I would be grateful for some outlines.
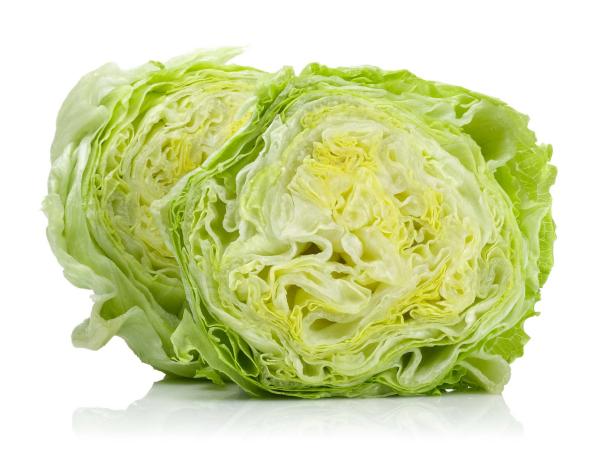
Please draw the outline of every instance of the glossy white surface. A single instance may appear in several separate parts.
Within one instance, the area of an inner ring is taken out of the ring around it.
[[[616,402],[612,388],[616,378],[616,250],[614,202],[616,198],[616,112],[613,15],[608,2],[420,2],[312,2],[230,1],[209,5],[205,2],[107,2],[13,2],[0,8],[0,40],[2,51],[0,130],[0,210],[2,350],[0,460],[175,460],[397,460],[615,460]],[[374,400],[250,400],[233,388],[222,390],[200,383],[158,383],[163,375],[140,363],[117,338],[99,352],[72,349],[69,332],[90,312],[89,292],[69,286],[44,239],[45,218],[40,211],[48,170],[48,155],[56,113],[66,93],[81,75],[110,59],[129,66],[186,52],[194,48],[235,44],[250,46],[241,62],[273,70],[286,63],[300,68],[313,59],[332,65],[373,64],[388,68],[407,68],[423,77],[458,84],[499,97],[530,116],[540,140],[552,143],[559,174],[553,193],[558,236],[555,250],[556,264],[537,309],[543,313],[526,324],[532,339],[523,358],[514,363],[512,379],[502,396],[470,395]]]
[[[372,434],[382,432],[403,437],[427,435],[463,435],[472,433],[522,435],[523,427],[511,414],[502,396],[479,394],[454,394],[436,397],[373,399],[350,400],[346,399],[315,400],[279,399],[251,399],[234,386],[223,388],[210,384],[164,380],[154,384],[145,397],[131,403],[126,409],[120,410],[90,407],[79,408],[74,411],[72,419],[74,433],[78,435],[130,434],[215,435],[231,432],[242,437],[258,434],[262,436],[326,436],[341,430],[347,435],[357,433]]]

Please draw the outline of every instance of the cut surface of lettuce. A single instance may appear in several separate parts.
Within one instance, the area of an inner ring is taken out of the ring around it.
[[[510,363],[522,354],[527,337],[523,329],[524,320],[535,314],[534,306],[551,267],[554,235],[549,188],[555,177],[550,147],[538,144],[526,117],[500,101],[459,87],[425,81],[405,71],[389,72],[374,68],[330,68],[314,64],[291,81],[270,106],[270,119],[254,143],[221,148],[216,161],[204,164],[156,204],[181,271],[192,315],[183,317],[175,333],[178,351],[218,370],[254,395],[280,394],[302,397],[412,395],[455,389],[477,389],[500,393],[510,376]]]
[[[179,353],[174,345],[175,333],[188,307],[176,260],[166,243],[154,213],[154,204],[171,190],[185,175],[209,160],[224,146],[242,139],[243,133],[256,122],[269,96],[268,83],[272,76],[256,69],[225,63],[239,52],[235,49],[221,49],[177,58],[165,64],[152,62],[132,70],[123,70],[112,64],[106,65],[84,77],[69,94],[58,115],[56,135],[52,147],[52,168],[49,180],[49,193],[44,202],[44,209],[49,218],[48,239],[68,278],[74,285],[94,290],[94,304],[90,317],[73,331],[73,341],[76,346],[98,349],[114,335],[122,337],[141,360],[167,373],[191,377],[204,377],[219,381],[221,377],[207,363]],[[263,97],[258,96],[264,86]]]

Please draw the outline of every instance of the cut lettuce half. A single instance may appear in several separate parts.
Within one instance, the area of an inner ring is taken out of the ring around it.
[[[141,360],[164,372],[187,377],[204,377],[219,381],[221,377],[206,362],[181,355],[174,344],[178,328],[188,308],[175,257],[167,246],[152,206],[188,173],[211,160],[225,146],[246,142],[245,132],[259,125],[261,114],[275,95],[280,75],[271,75],[255,69],[225,63],[238,53],[238,49],[221,49],[178,58],[164,64],[155,61],[127,72],[110,63],[84,77],[70,93],[58,114],[56,135],[52,147],[52,168],[49,180],[49,193],[44,202],[44,210],[49,218],[48,239],[69,280],[76,286],[94,290],[94,304],[90,317],[73,331],[73,341],[76,346],[98,349],[114,335],[122,337]]]
[[[279,94],[268,112],[275,115],[253,143],[222,146],[215,161],[202,165],[156,205],[181,269],[192,316],[183,316],[175,332],[178,353],[213,367],[254,395],[278,394],[304,397],[405,395],[435,393],[452,389],[478,389],[499,393],[509,378],[511,362],[522,354],[527,337],[523,329],[524,320],[535,314],[534,306],[551,267],[554,235],[549,188],[555,177],[550,146],[539,145],[524,116],[498,100],[454,86],[425,81],[406,71],[388,72],[372,67],[337,69],[316,65],[309,66]]]

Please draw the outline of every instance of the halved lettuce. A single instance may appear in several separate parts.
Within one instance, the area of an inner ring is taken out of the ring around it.
[[[509,363],[521,354],[527,338],[522,326],[525,319],[535,314],[534,306],[551,267],[554,235],[549,188],[555,177],[550,146],[538,145],[525,116],[498,100],[454,86],[425,81],[405,71],[388,72],[373,68],[334,69],[312,64],[288,85],[269,110],[277,115],[254,143],[224,146],[213,160],[194,172],[156,205],[182,271],[192,315],[183,317],[175,333],[178,355],[211,365],[252,394],[280,394],[307,397],[438,393],[450,389],[480,389],[498,393],[510,377]]]
[[[110,63],[84,77],[69,94],[58,116],[56,134],[52,148],[52,167],[44,209],[49,218],[48,239],[68,278],[74,285],[94,290],[94,304],[90,318],[73,330],[74,345],[95,349],[101,347],[114,335],[119,335],[142,360],[160,370],[180,376],[220,378],[204,361],[179,357],[172,338],[188,306],[175,258],[167,246],[154,215],[152,205],[163,196],[186,174],[210,159],[223,147],[235,143],[240,145],[253,138],[243,135],[258,126],[262,113],[276,95],[276,82],[285,78],[247,67],[225,64],[239,50],[221,49],[175,59],[165,64],[153,62],[127,72]]]

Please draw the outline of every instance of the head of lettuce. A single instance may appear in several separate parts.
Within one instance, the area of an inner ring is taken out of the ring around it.
[[[76,330],[78,340],[105,324],[104,339],[118,332],[144,360],[169,373],[214,379],[231,379],[253,395],[282,394],[302,397],[410,395],[457,389],[478,389],[499,393],[509,378],[509,363],[521,355],[526,339],[522,322],[535,313],[534,306],[552,265],[553,226],[549,189],[555,178],[550,146],[538,145],[525,117],[498,100],[457,87],[425,81],[405,71],[386,72],[372,67],[341,69],[310,65],[298,76],[260,77],[258,71],[241,69],[254,77],[251,103],[224,104],[226,118],[192,104],[193,117],[224,122],[203,122],[195,129],[169,135],[167,122],[152,122],[147,134],[136,136],[141,121],[126,131],[98,127],[91,139],[81,131],[56,137],[48,214],[50,218],[50,239],[71,280],[101,293],[90,321]],[[215,139],[205,153],[185,164],[186,143],[193,147],[192,137]],[[155,104],[131,108],[135,97],[120,108],[146,114]],[[143,275],[165,277],[168,285],[144,284]],[[126,285],[148,303],[121,296]],[[97,260],[77,237],[87,232]],[[163,86],[156,93],[165,100],[172,94]],[[161,188],[157,178],[174,173]],[[206,84],[193,92],[205,97]],[[168,107],[169,117],[184,106]],[[105,291],[93,283],[104,279]],[[83,271],[86,283],[73,275]],[[163,156],[157,145],[168,147]]]
[[[152,206],[188,173],[206,161],[228,142],[242,143],[247,132],[255,128],[280,83],[289,72],[271,75],[255,69],[226,63],[239,50],[221,49],[177,58],[167,63],[152,62],[131,70],[123,70],[112,64],[106,65],[82,78],[68,96],[58,115],[56,133],[52,147],[52,167],[49,179],[49,193],[44,202],[44,208],[49,220],[47,235],[52,248],[72,284],[94,290],[94,303],[90,317],[73,331],[73,344],[97,350],[115,335],[121,336],[141,360],[164,372],[185,377],[206,377],[220,382],[220,376],[203,361],[178,360],[174,344],[174,333],[188,307],[177,264],[156,221]]]

